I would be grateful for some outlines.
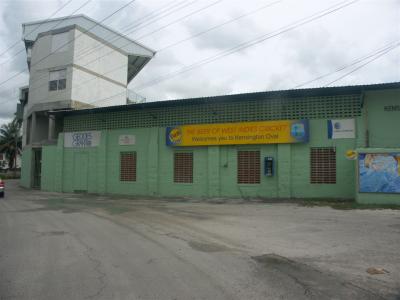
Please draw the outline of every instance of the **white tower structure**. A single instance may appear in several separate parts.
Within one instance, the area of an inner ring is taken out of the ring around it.
[[[127,87],[129,83],[151,59],[155,55],[154,51],[124,36],[84,15],[77,15],[64,18],[53,19],[23,24],[23,39],[26,49],[28,66],[30,71],[29,86],[21,88],[19,110],[23,120],[23,146],[29,145],[35,147],[54,142],[63,125],[48,115],[48,111],[85,108],[98,106],[119,105],[126,104],[128,92]]]

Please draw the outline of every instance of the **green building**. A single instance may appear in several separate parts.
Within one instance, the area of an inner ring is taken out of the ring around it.
[[[50,113],[60,128],[56,142],[38,146],[27,144],[23,150],[21,186],[34,187],[47,191],[171,197],[211,198],[216,197],[245,198],[257,197],[266,198],[353,198],[366,203],[400,203],[400,83],[289,90],[251,93],[135,104],[87,109],[54,111]]]

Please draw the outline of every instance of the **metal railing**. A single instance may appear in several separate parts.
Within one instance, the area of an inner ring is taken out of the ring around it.
[[[142,103],[146,102],[146,98],[135,92],[133,90],[127,89],[127,99],[126,104]]]

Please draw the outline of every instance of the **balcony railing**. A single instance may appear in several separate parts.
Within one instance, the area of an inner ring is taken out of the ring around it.
[[[142,103],[146,102],[146,98],[133,91],[134,90],[127,89],[127,104]]]

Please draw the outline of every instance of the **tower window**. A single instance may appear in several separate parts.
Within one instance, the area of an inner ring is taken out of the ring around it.
[[[64,90],[66,87],[66,69],[61,69],[63,70],[51,71],[49,73],[49,91],[51,91]]]

